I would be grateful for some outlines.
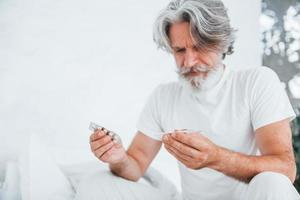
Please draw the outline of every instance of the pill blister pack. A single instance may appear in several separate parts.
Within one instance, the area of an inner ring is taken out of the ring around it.
[[[193,130],[187,129],[181,129],[183,130],[178,130],[185,134],[198,133],[202,132],[200,131]]]
[[[120,136],[114,132],[107,129],[93,122],[90,122],[89,129],[90,130],[94,132],[97,130],[101,130],[107,135],[111,137],[114,142],[119,143],[121,144],[122,142]]]

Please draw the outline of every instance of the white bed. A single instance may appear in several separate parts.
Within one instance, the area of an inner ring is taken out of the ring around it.
[[[30,192],[30,200],[88,200],[99,199],[103,200],[126,199],[130,196],[132,200],[143,199],[143,200],[152,199],[173,200],[178,198],[178,193],[174,184],[159,172],[153,168],[150,168],[142,179],[137,183],[125,180],[110,174],[107,166],[96,159],[92,161],[81,162],[65,165],[57,163],[53,158],[52,154],[44,143],[39,138],[36,134],[31,137],[30,150],[30,168],[29,173],[20,174],[24,180],[29,180],[30,187],[25,186]],[[27,200],[28,197],[22,199]]]
[[[21,200],[20,180],[19,172],[18,163],[14,161],[5,161],[7,162],[0,163],[0,200]]]

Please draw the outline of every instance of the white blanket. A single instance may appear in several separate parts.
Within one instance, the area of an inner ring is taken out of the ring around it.
[[[179,195],[174,185],[166,178],[160,174],[156,169],[150,168],[147,172],[144,177],[139,180],[139,182],[132,182],[116,176],[110,173],[108,169],[104,170],[97,170],[89,174],[82,179],[78,186],[75,198],[75,200],[175,200],[179,199]]]
[[[176,200],[178,196],[175,186],[165,177],[153,168],[150,168],[145,175],[139,182],[132,182],[113,175],[108,171],[108,166],[96,159],[93,161],[85,162],[81,162],[77,164],[65,165],[61,165],[55,162],[47,147],[40,138],[32,134],[30,146],[30,156],[29,171],[25,169],[21,176],[22,177],[30,182],[24,186],[25,190],[29,190],[29,198],[24,198],[24,200],[74,200],[94,200],[139,200],[137,199],[145,200],[170,200]]]
[[[19,177],[19,170],[17,162],[9,161],[5,164],[5,175],[3,181],[4,182],[0,182],[0,200],[21,200],[20,184]]]

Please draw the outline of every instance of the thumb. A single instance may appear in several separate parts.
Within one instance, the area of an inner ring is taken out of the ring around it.
[[[121,143],[116,143],[115,142],[114,147],[118,149],[123,147]]]

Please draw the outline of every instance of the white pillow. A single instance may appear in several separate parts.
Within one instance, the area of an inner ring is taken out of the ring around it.
[[[76,191],[81,180],[87,175],[94,171],[100,170],[104,170],[108,169],[107,163],[106,165],[98,160],[94,160],[96,161],[91,161],[83,162],[75,164],[64,165],[60,165],[60,167],[63,172],[68,179],[72,186],[75,191]]]
[[[30,200],[71,200],[74,196],[74,192],[70,183],[58,166],[54,161],[51,154],[48,149],[44,144],[43,140],[36,134],[32,134],[30,141],[30,152],[29,173],[27,175],[30,185]]]
[[[1,183],[0,194],[0,199],[9,200],[19,200],[21,199],[19,175],[19,169],[17,163],[13,161],[10,161],[6,163],[5,173],[5,177],[2,184]]]
[[[63,171],[65,175],[69,180],[74,190],[77,191],[77,189],[80,183],[85,177],[89,175],[93,172],[108,171],[109,168],[107,164],[100,161],[95,158],[95,160],[93,161],[81,162],[81,163],[65,165],[60,165],[61,170]],[[156,173],[156,170],[148,170],[148,171],[145,176],[145,177],[142,178],[137,182],[142,183],[147,185],[149,186],[158,185],[160,184],[154,181],[159,180],[161,181],[162,180],[156,177],[161,176],[159,173]],[[156,176],[153,178],[151,177]],[[169,184],[172,185],[174,184]]]
[[[156,170],[150,167],[145,175],[142,179],[145,180],[136,182],[126,180],[120,177],[113,175],[108,169],[104,170],[100,170],[90,171],[90,173],[82,178],[78,185],[78,188],[76,188],[76,193],[75,200],[118,200],[122,199],[127,200],[166,200],[179,200],[180,196],[175,187],[170,181]]]

